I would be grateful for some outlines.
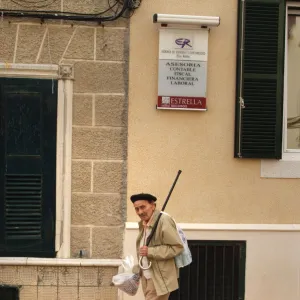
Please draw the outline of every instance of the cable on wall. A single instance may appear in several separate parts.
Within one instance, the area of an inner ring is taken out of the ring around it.
[[[35,10],[13,10],[0,8],[0,12],[4,15],[2,16],[25,18],[37,18],[42,20],[47,19],[67,20],[82,21],[92,21],[100,23],[112,21],[116,20],[121,17],[127,18],[131,16],[135,10],[140,6],[142,0],[113,0],[116,1],[112,4],[109,4],[109,8],[103,11],[91,14],[71,12],[67,11],[57,11]],[[30,0],[11,0],[12,2],[17,3],[29,4],[29,3],[33,4],[44,5],[39,7],[32,5],[30,7],[38,8],[47,7],[52,4],[58,0],[36,0],[38,1]],[[110,12],[107,16],[106,14]]]

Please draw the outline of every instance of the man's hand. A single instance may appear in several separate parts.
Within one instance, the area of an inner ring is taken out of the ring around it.
[[[144,247],[141,247],[139,252],[140,256],[147,256],[148,254],[148,247],[146,246],[142,246]]]

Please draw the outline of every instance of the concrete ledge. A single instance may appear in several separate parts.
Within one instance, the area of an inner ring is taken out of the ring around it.
[[[29,64],[7,63],[0,63],[0,77],[11,77],[15,78],[19,77],[32,78],[44,78],[57,79],[59,74],[59,68],[57,65],[41,64]]]
[[[207,230],[214,231],[300,231],[300,224],[231,224],[213,223],[209,224],[187,223],[178,223],[179,226],[184,230],[196,231],[200,230],[207,231]],[[134,230],[138,229],[138,222],[126,222],[126,229],[130,230]]]
[[[295,155],[294,154],[294,158],[292,157],[293,160],[261,160],[261,177],[264,178],[300,178],[300,161],[294,160],[295,159],[299,158],[299,156]]]
[[[93,267],[91,266],[98,267],[117,267],[121,266],[122,260],[120,259],[71,259],[49,258],[37,258],[19,257],[21,258],[15,257],[0,257],[0,265],[20,265],[25,266],[23,265],[31,266],[35,265],[42,266],[40,265],[55,266],[87,266]]]

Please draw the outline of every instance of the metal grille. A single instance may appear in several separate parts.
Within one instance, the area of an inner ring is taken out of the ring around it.
[[[17,287],[5,286],[0,285],[0,299],[7,300],[19,300],[19,289]]]
[[[193,261],[190,266],[180,269],[180,279],[179,283],[180,287],[176,292],[171,293],[170,300],[244,300],[244,294],[245,266],[246,247],[246,243],[242,241],[189,241],[189,245],[193,256]]]
[[[6,239],[41,239],[42,231],[42,180],[40,175],[5,175],[5,231]]]

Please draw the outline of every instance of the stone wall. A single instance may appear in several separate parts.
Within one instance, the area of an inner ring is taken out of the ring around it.
[[[71,257],[79,257],[79,250],[84,250],[84,258],[93,258],[110,259],[121,258],[123,249],[124,224],[126,216],[126,189],[127,171],[126,167],[127,153],[127,104],[128,20],[123,18],[105,24],[54,20],[46,20],[4,17],[0,22],[0,63],[51,64],[70,64],[74,66],[72,173]],[[110,286],[112,276],[117,273],[117,268],[99,267],[0,266],[0,284],[15,285],[21,286],[20,300],[99,299],[117,299],[117,289]],[[57,1],[45,9],[92,13],[107,9],[107,1],[81,0],[82,1],[64,0]],[[23,9],[11,1],[1,0],[1,9]]]
[[[126,167],[127,127],[127,72],[128,50],[128,29],[126,21],[119,21],[119,25],[112,22],[103,26],[91,23],[61,24],[60,20],[41,24],[36,20],[29,20],[23,21],[19,19],[4,19],[1,24],[0,37],[2,44],[0,48],[0,62],[7,63],[47,64],[72,64],[74,69],[73,124],[72,203],[72,228],[71,253],[73,257],[77,256],[80,250],[87,250],[88,257],[99,258],[119,258],[122,252],[122,246],[123,226],[125,218]]]
[[[1,284],[11,285],[20,287],[20,300],[73,300],[104,300],[117,299],[117,292],[116,288],[111,286],[111,277],[117,273],[117,268],[79,267],[58,267],[36,266],[0,266],[0,280]]]

